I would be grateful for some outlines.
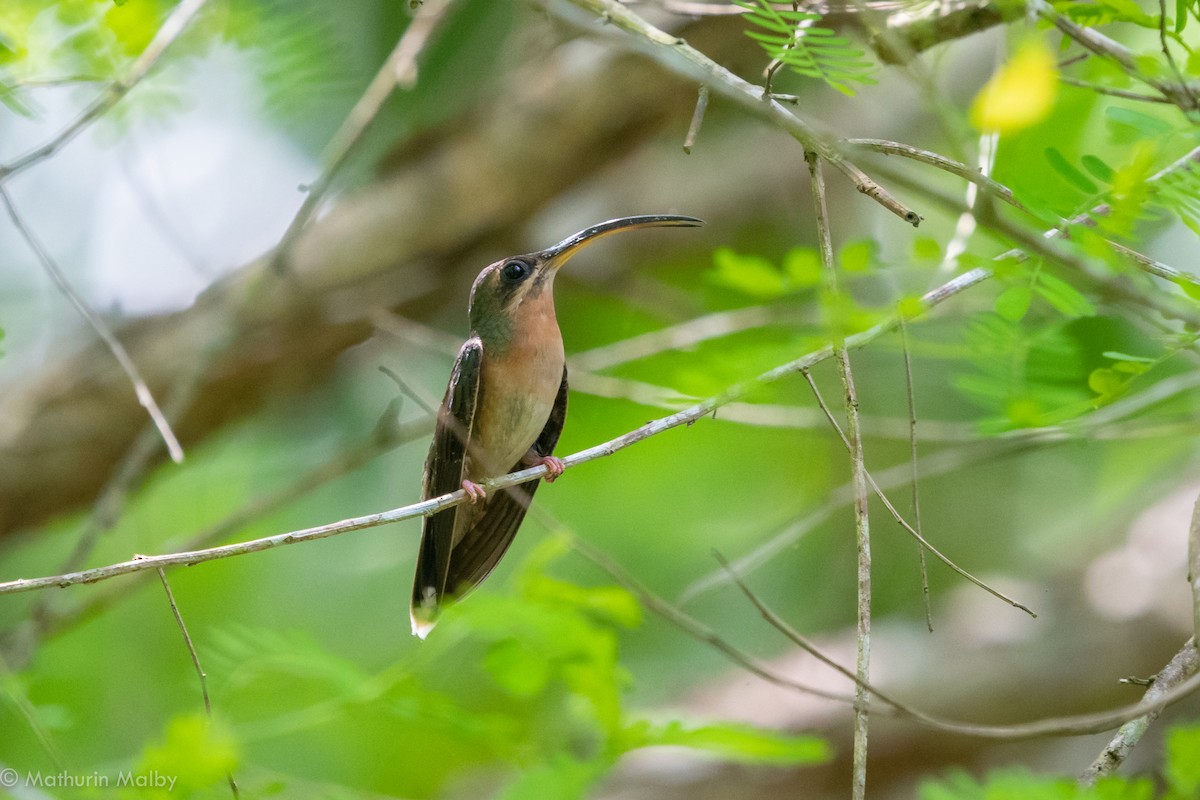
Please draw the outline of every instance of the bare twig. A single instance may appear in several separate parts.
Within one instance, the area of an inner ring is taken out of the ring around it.
[[[417,61],[453,0],[431,0],[425,3],[402,34],[393,50],[332,138],[324,155],[326,167],[319,177],[309,186],[304,200],[275,249],[272,264],[277,268],[282,266],[296,240],[323,198],[337,175],[349,159],[383,106],[397,88],[407,90],[415,86],[418,75]]]
[[[612,559],[582,539],[572,534],[560,525],[550,526],[569,538],[572,548],[613,577],[616,581],[636,596],[642,605],[688,635],[714,648],[740,667],[770,683],[781,687],[848,704],[855,701],[850,695],[833,693],[792,680],[775,672],[722,637],[711,628],[659,597]],[[532,507],[534,514],[546,519],[544,511],[537,505]]]
[[[103,534],[112,529],[119,519],[129,494],[135,484],[144,474],[155,451],[158,438],[157,430],[151,423],[143,428],[125,454],[94,504],[71,552],[58,568],[59,572],[72,572],[82,567]],[[28,615],[34,624],[27,632],[22,644],[26,652],[16,657],[31,655],[38,637],[54,623],[59,614],[54,610],[51,595],[46,593],[33,605]],[[183,379],[177,384],[172,395],[167,401],[166,415],[173,417],[192,399],[198,386],[201,365],[193,364]]]
[[[108,327],[73,288],[48,252],[27,226],[18,212],[6,189],[0,183],[0,196],[14,225],[58,288],[99,336],[119,363],[132,385],[139,402],[146,410],[166,445],[172,459],[177,463],[184,461],[184,453],[166,418],[124,347]]]
[[[356,470],[376,457],[414,440],[428,435],[434,429],[432,416],[409,421],[397,426],[386,424],[379,425],[375,434],[359,444],[338,454],[302,475],[289,485],[269,494],[251,500],[219,522],[177,543],[167,543],[166,548],[194,550],[223,541],[255,520],[311,492],[317,488]],[[137,590],[153,573],[140,572],[127,581],[112,584],[107,591],[98,592],[72,608],[48,614],[40,620],[37,633],[48,636],[61,633],[105,610]]]
[[[1174,395],[1200,386],[1200,373],[1188,372],[1159,381],[1144,391],[1113,403],[1092,413],[1086,418],[1057,427],[1017,430],[986,441],[943,450],[922,458],[918,475],[924,477],[940,475],[983,461],[991,461],[1025,452],[1031,448],[1068,442],[1082,437],[1105,438],[1105,427]],[[797,540],[828,519],[833,510],[853,500],[852,486],[845,484],[832,491],[825,505],[801,519],[792,523],[735,561],[734,568],[742,574],[749,574],[795,544]],[[690,583],[681,593],[678,602],[686,603],[729,582],[725,570],[715,570]],[[906,483],[910,475],[908,462],[885,469],[876,476],[868,471],[867,477],[872,486],[893,487]],[[1144,433],[1150,436],[1179,435],[1179,431],[1172,429],[1164,431],[1152,428]],[[876,493],[887,509],[891,505],[883,492]],[[899,525],[907,526],[900,514],[892,514]],[[953,563],[939,556],[951,569],[957,569]],[[936,548],[926,544],[931,553],[938,555]],[[918,536],[914,530],[909,530],[910,535]],[[962,577],[974,580],[969,574]]]
[[[1124,723],[1097,758],[1079,778],[1079,783],[1088,786],[1094,785],[1098,779],[1114,773],[1141,739],[1145,732],[1162,711],[1159,707]],[[1200,657],[1194,636],[1152,680],[1143,698],[1143,702],[1152,703],[1197,673],[1200,663]]]
[[[988,739],[1014,741],[1051,736],[1070,736],[1091,734],[1135,720],[1144,715],[1154,713],[1200,689],[1200,675],[1196,674],[1199,658],[1194,640],[1189,639],[1160,675],[1169,673],[1171,684],[1151,698],[1148,693],[1139,703],[1110,711],[1068,717],[1043,719],[1036,722],[1012,725],[977,725],[950,720],[927,713],[896,698],[861,679],[858,674],[840,665],[790,625],[757,596],[720,555],[716,555],[723,568],[728,571],[732,580],[756,608],[767,622],[791,641],[887,705],[880,711],[923,724],[933,729]],[[1176,675],[1174,670],[1180,666],[1191,671],[1188,675]]]
[[[1189,100],[1193,109],[1200,108],[1196,96],[1188,82],[1186,76],[1180,68],[1169,46],[1166,29],[1168,17],[1165,0],[1158,0],[1159,13],[1158,22],[1158,28],[1161,49],[1183,93]]]
[[[1140,93],[1096,84],[1069,76],[1060,74],[1059,81],[1065,84],[1124,99],[1161,104],[1172,104],[1172,101],[1165,97]]]
[[[767,306],[753,306],[734,310],[717,312],[574,354],[569,358],[571,370],[598,371],[668,351],[686,348],[709,340],[768,325],[779,319],[779,314]]]
[[[683,151],[690,155],[702,124],[709,101],[709,89],[707,85],[700,85],[697,102],[683,145]]]
[[[865,686],[869,681],[871,629],[871,556],[866,471],[858,415],[858,401],[849,357],[844,344],[841,321],[834,318],[834,357],[838,364],[844,392],[846,419],[846,433],[851,459],[857,558],[856,690],[853,745],[852,796],[855,800],[864,800],[866,792],[868,735],[868,695]],[[836,299],[840,294],[834,258],[821,162],[816,153],[806,152],[805,156],[809,169],[820,251],[825,275],[826,290]]]
[[[38,162],[53,155],[128,94],[147,74],[203,7],[208,0],[181,0],[149,43],[123,77],[108,85],[100,96],[95,99],[75,120],[51,140],[5,166],[0,166],[0,183]]]
[[[815,152],[855,183],[856,188],[911,225],[920,225],[921,216],[898,200],[842,155],[829,138],[817,132],[815,128],[773,99],[764,99],[762,87],[751,84],[678,38],[652,25],[617,0],[566,0],[571,4],[591,12],[603,20],[633,35],[637,44],[654,59],[671,70],[708,85],[713,92],[776,124],[803,145],[805,150]]]
[[[194,564],[332,536],[352,531],[433,514],[463,502],[465,492],[459,491],[399,508],[329,524],[214,548],[141,557],[97,568],[59,575],[0,583],[0,594],[6,594],[95,582],[123,575],[166,566]],[[610,455],[650,437],[703,418],[722,406],[741,398],[751,390],[813,366],[831,357],[833,349],[829,346],[767,371],[752,380],[731,387],[725,392],[673,414],[657,419],[621,436],[566,457],[563,462],[568,468]],[[923,299],[927,307],[932,307],[986,280],[991,275],[987,270],[977,269],[960,275],[925,295]],[[484,485],[489,492],[542,477],[545,472],[545,466],[536,466],[488,481]],[[892,318],[845,339],[845,348],[852,349],[862,347],[894,329],[898,321]]]
[[[918,480],[917,422],[915,406],[915,396],[912,367],[907,328],[902,311],[898,310],[899,323],[905,371],[907,404],[909,413],[910,435],[909,440],[912,472],[911,481],[911,503],[913,511],[913,521],[917,534],[923,538],[923,529],[920,510]],[[932,634],[933,628],[930,593],[926,560],[926,547],[918,543],[919,566],[922,588],[922,593],[927,629]]]
[[[176,602],[164,569],[159,568],[157,572],[165,592],[172,613],[183,638],[186,647],[199,680],[205,712],[210,724],[212,723],[212,706],[207,684],[207,676],[201,665],[198,653],[191,638]],[[234,799],[239,798],[239,790],[233,774],[229,772],[226,777]]]
[[[1029,0],[1030,7],[1041,17],[1049,21],[1064,34],[1088,50],[1117,64],[1131,77],[1153,88],[1185,112],[1195,111],[1198,107],[1197,101],[1186,84],[1166,80],[1150,75],[1138,65],[1135,54],[1127,48],[1092,28],[1085,28],[1068,19],[1043,0]]]
[[[1014,600],[961,567],[926,540],[922,533],[907,522],[882,490],[871,473],[865,470],[865,478],[874,493],[878,497],[894,520],[915,539],[923,550],[928,550],[957,574],[1001,600],[1035,618],[1037,614],[1027,606]],[[839,436],[848,453],[853,457],[854,449],[848,436],[844,433],[829,409],[809,372],[805,370],[802,372],[827,420]]]
[[[1016,208],[1025,211],[1025,207],[1014,197],[1010,189],[992,179],[980,171],[962,163],[923,149],[897,142],[879,139],[845,139],[844,143],[854,147],[858,147],[887,155],[899,155],[932,166],[960,177],[990,192],[995,196]]]

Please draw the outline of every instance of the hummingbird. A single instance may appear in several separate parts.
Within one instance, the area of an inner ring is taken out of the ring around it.
[[[435,624],[441,606],[448,597],[461,597],[484,580],[501,559],[516,534],[540,480],[487,493],[481,483],[488,478],[536,465],[545,465],[547,482],[552,482],[564,472],[564,461],[552,455],[566,418],[568,386],[564,347],[555,312],[552,284],[559,269],[580,249],[611,233],[649,227],[700,226],[704,221],[686,215],[646,215],[618,218],[593,225],[544,250],[500,260],[483,269],[472,285],[469,306],[470,336],[459,350],[439,412],[423,475],[423,500],[463,489],[469,501],[424,518],[410,610],[413,634],[424,639]]]

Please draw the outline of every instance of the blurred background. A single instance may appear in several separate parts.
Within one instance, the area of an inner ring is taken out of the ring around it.
[[[9,218],[0,222],[0,580],[32,577],[305,528],[416,502],[432,423],[424,403],[439,400],[466,323],[470,281],[492,260],[543,248],[601,219],[648,212],[698,215],[706,227],[615,236],[575,258],[557,279],[557,306],[574,388],[559,456],[598,444],[826,345],[832,315],[858,330],[1010,245],[992,233],[961,228],[962,183],[948,174],[863,153],[859,164],[925,217],[918,229],[902,223],[828,168],[832,230],[848,300],[835,302],[823,291],[803,148],[769,123],[714,95],[691,154],[682,149],[699,86],[640,53],[628,37],[572,5],[463,0],[424,9],[385,0],[210,2],[131,94],[51,157],[3,180],[4,192],[74,288],[117,333],[187,451],[173,464],[113,357],[67,301]],[[711,798],[843,795],[850,775],[850,707],[763,681],[653,610],[629,579],[786,678],[848,696],[854,688],[770,628],[713,558],[722,553],[772,608],[848,667],[854,663],[855,557],[849,459],[802,378],[793,374],[704,419],[580,467],[541,491],[518,539],[494,575],[423,643],[408,635],[407,604],[420,527],[413,521],[167,572],[207,677],[216,722],[205,724],[199,682],[156,573],[1,598],[0,766],[50,773],[157,769],[197,796],[227,796],[230,770],[247,796]],[[916,706],[965,722],[1013,723],[1134,703],[1143,691],[1117,679],[1157,673],[1193,630],[1186,567],[1188,518],[1198,491],[1195,361],[1179,325],[1055,264],[1015,265],[909,325],[923,534],[959,564],[1038,613],[1034,620],[929,560],[930,633],[915,542],[873,501],[873,681]],[[53,138],[142,52],[174,7],[158,0],[14,0],[0,12],[0,165]],[[774,89],[799,95],[796,112],[839,138],[884,137],[976,162],[966,109],[1017,38],[1037,34],[1020,21],[937,46],[915,68],[878,65],[853,95],[780,71]],[[1086,154],[1126,175],[1135,155],[1157,170],[1194,145],[1194,128],[1176,112],[1063,85],[1044,120],[1001,141],[994,172],[1034,213],[1010,218],[1034,234],[1106,197],[1049,167],[1048,147],[1073,164]],[[868,778],[876,797],[909,797],[924,780],[1010,765],[1074,776],[1099,753],[1107,735],[997,745],[874,715]],[[901,512],[912,521],[904,345],[894,332],[853,353],[868,466]],[[329,142],[416,14],[442,14],[420,57],[416,86],[391,94],[282,264],[268,258],[329,160]],[[635,9],[755,84],[769,60],[736,15],[680,16],[649,3]],[[1123,241],[1168,264],[1195,271],[1197,234],[1174,216],[1149,212],[1134,219]],[[840,381],[831,361],[812,371],[834,414],[842,420]],[[1161,732],[1150,732],[1130,771],[1155,769]],[[1091,81],[1115,80],[1113,68],[1094,60],[1079,67]],[[615,577],[573,545],[576,540],[626,571]],[[1114,274],[1120,268],[1082,243],[1078,252]],[[1173,292],[1174,286],[1134,282],[1137,292]],[[1165,716],[1196,716],[1194,699]],[[829,24],[861,31],[848,13]]]

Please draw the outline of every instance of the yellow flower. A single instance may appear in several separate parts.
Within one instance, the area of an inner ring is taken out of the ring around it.
[[[1058,75],[1053,55],[1041,41],[1034,39],[1022,44],[1007,63],[992,77],[975,98],[970,111],[971,123],[979,130],[988,132],[1011,133],[1030,127],[1045,118],[1053,107],[1058,92]]]

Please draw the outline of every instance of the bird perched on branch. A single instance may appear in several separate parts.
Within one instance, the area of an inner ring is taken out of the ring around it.
[[[435,433],[425,465],[422,498],[429,499],[463,488],[469,501],[424,518],[411,605],[412,632],[423,639],[434,626],[441,605],[448,596],[461,596],[485,579],[506,551],[521,524],[539,480],[487,493],[481,483],[489,478],[534,465],[545,465],[547,482],[555,480],[564,470],[563,462],[552,455],[565,421],[568,387],[563,344],[555,313],[552,284],[558,269],[583,247],[610,233],[654,226],[700,226],[704,222],[689,216],[651,215],[620,218],[594,225],[543,251],[508,258],[486,267],[473,283],[469,307],[470,337],[460,349],[438,416]]]

